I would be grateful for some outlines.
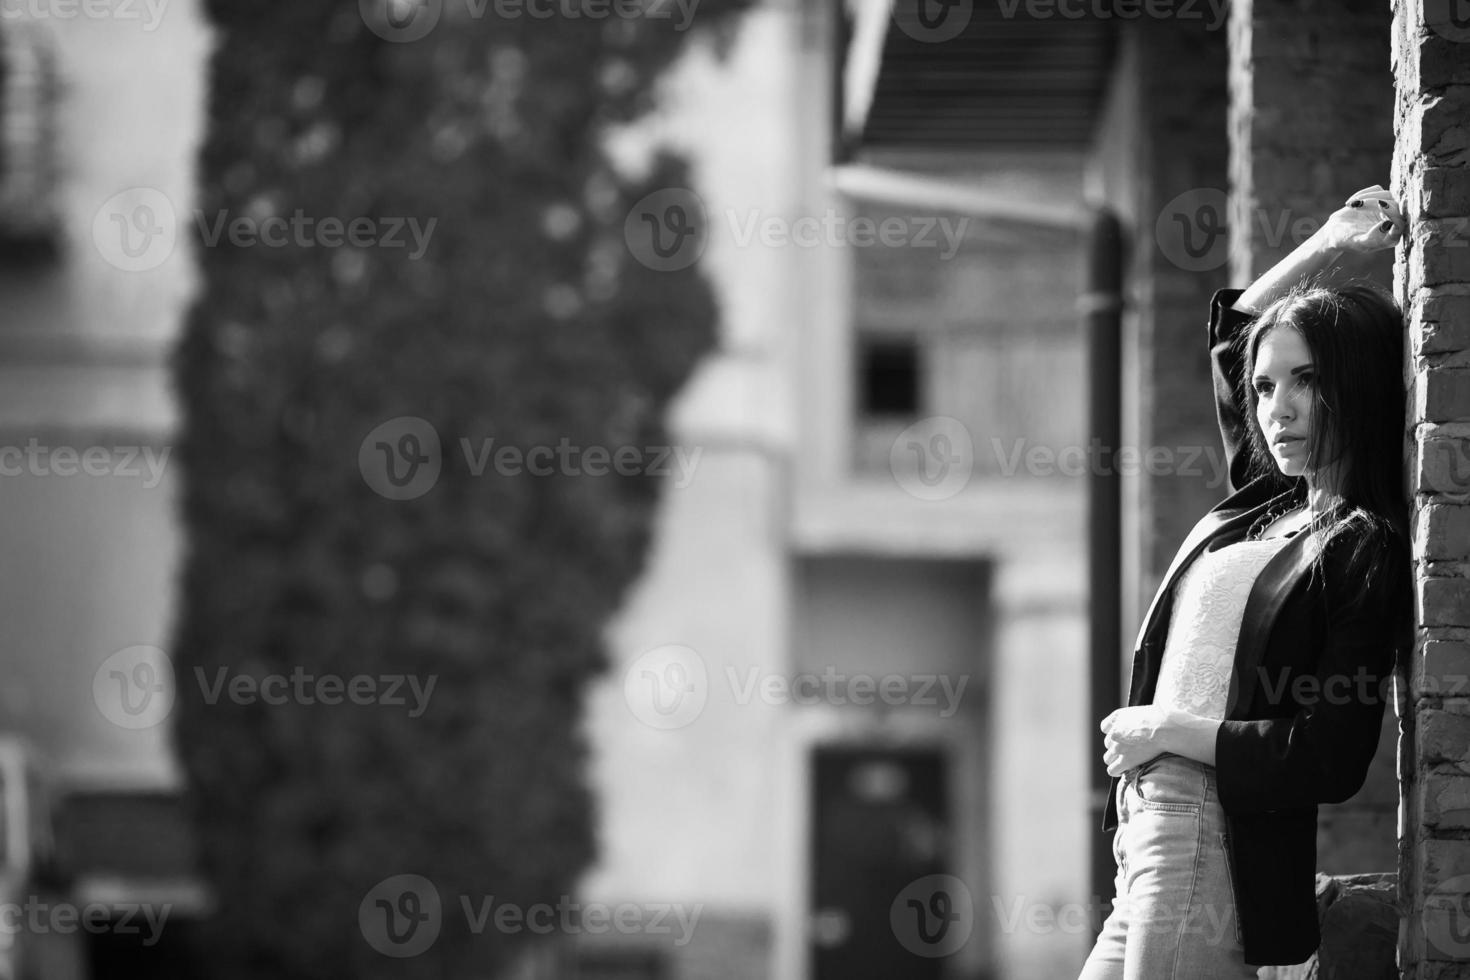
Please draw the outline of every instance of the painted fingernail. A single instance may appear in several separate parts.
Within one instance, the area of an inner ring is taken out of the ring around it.
[[[1382,231],[1387,231],[1391,230],[1393,226],[1391,221],[1386,220],[1382,223],[1380,227]]]
[[[1379,203],[1380,208],[1388,208],[1388,203],[1382,200],[1378,200],[1378,205]]]
[[[1349,202],[1351,207],[1360,208],[1363,204],[1362,200],[1358,199],[1354,199]]]

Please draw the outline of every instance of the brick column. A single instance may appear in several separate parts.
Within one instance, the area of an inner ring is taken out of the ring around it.
[[[1291,251],[1355,190],[1375,183],[1388,185],[1394,144],[1394,90],[1390,64],[1391,11],[1379,0],[1233,0],[1230,25],[1230,230],[1232,283],[1243,286]],[[1398,721],[1387,711],[1378,753],[1364,789],[1345,805],[1320,807],[1318,868],[1333,875],[1391,871],[1397,866],[1396,825],[1399,795],[1395,766]],[[1391,280],[1391,257],[1386,253],[1372,272],[1385,287]]]
[[[1393,148],[1393,87],[1389,69],[1390,11],[1381,0],[1232,0],[1230,18],[1231,268],[1233,281],[1243,284],[1268,269],[1320,226],[1322,219],[1356,189],[1376,183],[1387,185]],[[1388,262],[1380,270],[1387,286]]]
[[[1400,900],[1406,912],[1400,939],[1400,964],[1408,978],[1470,978],[1470,414],[1470,180],[1470,21],[1454,19],[1456,0],[1394,0],[1393,59],[1396,92],[1393,190],[1404,204],[1412,228],[1395,270],[1396,287],[1408,317],[1413,453],[1410,476],[1414,500],[1417,631],[1407,693],[1413,722],[1403,734],[1400,763],[1404,786],[1401,833]]]

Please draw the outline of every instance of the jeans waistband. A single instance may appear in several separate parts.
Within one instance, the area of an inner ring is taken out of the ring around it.
[[[1135,778],[1139,775],[1156,767],[1162,765],[1187,768],[1203,772],[1209,779],[1214,779],[1216,771],[1214,766],[1186,757],[1172,753],[1165,752],[1125,772],[1125,777],[1130,776]]]

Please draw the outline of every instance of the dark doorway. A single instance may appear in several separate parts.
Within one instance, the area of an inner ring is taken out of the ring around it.
[[[938,748],[817,748],[813,761],[814,800],[811,851],[813,856],[812,963],[814,980],[937,980],[942,977],[944,960],[916,945],[913,931],[904,926],[896,929],[891,916],[911,915],[900,899],[918,881],[949,870],[949,811],[946,758]]]
[[[198,936],[199,920],[170,915],[162,929],[152,930],[141,916],[129,909],[110,921],[107,928],[91,935],[88,950],[88,980],[195,980],[207,974]]]

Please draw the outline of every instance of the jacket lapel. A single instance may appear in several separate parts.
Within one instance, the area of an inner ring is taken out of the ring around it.
[[[1270,628],[1296,583],[1302,582],[1318,552],[1316,537],[1308,530],[1303,530],[1293,537],[1263,568],[1249,592],[1237,641],[1237,661],[1228,702],[1227,718],[1237,707],[1250,703],[1258,677],[1258,670]]]
[[[1252,506],[1241,509],[1226,506],[1230,500],[1210,511],[1195,525],[1177,551],[1160,584],[1143,619],[1134,644],[1135,653],[1142,649],[1146,635],[1153,623],[1162,599],[1169,591],[1180,570],[1192,560],[1204,546],[1218,535],[1239,526],[1247,516],[1254,518],[1259,507]]]
[[[1138,703],[1149,677],[1155,675],[1164,644],[1160,640],[1151,650],[1145,647],[1149,633],[1154,629],[1164,597],[1170,593],[1181,570],[1211,541],[1221,535],[1245,529],[1269,506],[1286,494],[1268,495],[1264,478],[1259,478],[1224,500],[1209,512],[1195,525],[1179,548],[1156,592],[1144,617],[1135,641],[1128,690],[1128,704]],[[1273,608],[1258,610],[1257,616],[1268,623],[1279,607],[1279,601]],[[1246,657],[1255,657],[1250,669],[1254,674],[1254,662],[1259,660],[1259,650],[1246,652]],[[1260,582],[1252,590],[1252,597],[1260,588]],[[1232,677],[1232,691],[1236,682]],[[1279,553],[1272,561],[1282,557]]]

